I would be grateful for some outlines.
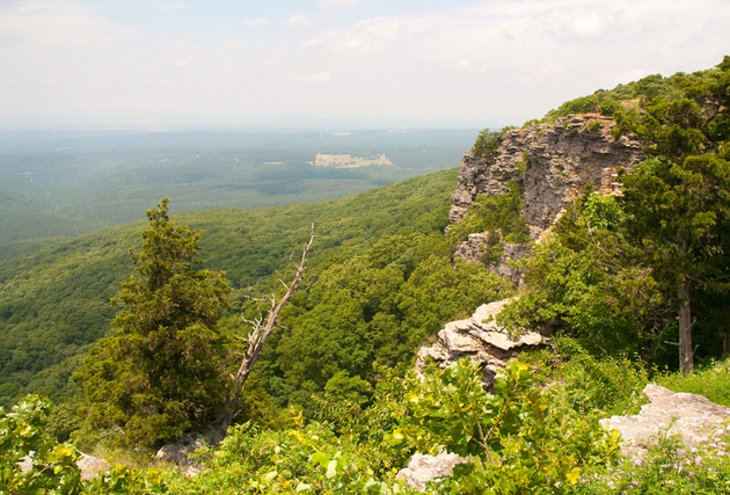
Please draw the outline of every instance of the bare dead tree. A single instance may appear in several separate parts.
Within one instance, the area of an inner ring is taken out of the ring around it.
[[[267,301],[270,307],[266,318],[261,317],[255,320],[243,319],[252,329],[247,339],[248,345],[237,372],[233,377],[231,392],[218,419],[216,426],[217,434],[223,437],[240,407],[240,400],[243,387],[254,365],[260,356],[266,341],[275,327],[279,313],[288,300],[297,289],[306,270],[306,259],[315,237],[314,225],[312,225],[309,239],[302,251],[301,257],[294,276],[292,280],[288,285],[280,280],[285,289],[283,296],[277,301],[275,294],[259,300]]]

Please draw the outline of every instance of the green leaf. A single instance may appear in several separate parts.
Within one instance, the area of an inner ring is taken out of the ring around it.
[[[323,452],[316,452],[311,455],[310,459],[310,463],[314,466],[318,465],[324,468],[326,468],[330,460],[329,455]]]
[[[576,484],[578,481],[580,477],[580,470],[578,467],[574,467],[573,469],[568,472],[565,476],[567,481],[571,484]]]

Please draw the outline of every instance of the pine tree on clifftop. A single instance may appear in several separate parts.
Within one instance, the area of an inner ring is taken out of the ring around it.
[[[168,216],[168,201],[165,197],[158,206],[147,211],[149,228],[143,232],[142,251],[132,254],[135,270],[112,303],[121,308],[114,319],[112,333],[92,346],[83,364],[74,376],[82,390],[87,426],[112,432],[122,443],[150,448],[178,438],[186,432],[204,425],[215,415],[225,400],[227,380],[221,374],[222,339],[216,326],[221,313],[228,303],[229,288],[223,273],[200,269],[203,260],[198,256],[200,233],[183,226],[177,226]]]

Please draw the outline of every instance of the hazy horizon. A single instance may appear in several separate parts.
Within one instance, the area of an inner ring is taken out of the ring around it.
[[[730,2],[719,0],[668,2],[657,0],[450,0],[389,1],[383,0],[232,1],[207,2],[197,0],[7,0],[0,3],[0,64],[4,72],[0,84],[0,129],[226,130],[295,129],[474,128],[516,125],[541,116],[564,101],[656,73],[691,72],[716,65],[730,49],[726,26],[730,25]]]

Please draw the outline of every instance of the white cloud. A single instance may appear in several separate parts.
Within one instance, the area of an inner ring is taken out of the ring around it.
[[[299,14],[295,15],[291,15],[286,22],[287,27],[309,27],[315,25],[317,21],[315,17],[303,14]]]
[[[244,24],[265,25],[256,18],[231,17],[229,31],[206,33],[202,22],[195,37],[185,31],[122,18],[105,17],[81,0],[0,0],[0,109],[0,123],[29,118],[42,122],[52,118],[80,119],[237,121],[279,115],[284,119],[317,115],[343,119],[399,119],[458,122],[474,126],[517,124],[533,118],[569,99],[652,73],[690,72],[717,64],[728,49],[727,27],[730,23],[730,3],[726,0],[529,0],[476,0],[466,8],[445,7],[439,12],[425,10],[419,14],[391,15],[374,5],[372,19],[325,12],[318,16],[292,15],[285,24],[290,27],[328,26],[317,33],[309,29],[260,29],[254,37],[241,28]],[[124,0],[142,9],[143,0]],[[175,5],[161,0],[155,5]]]
[[[150,7],[154,8],[161,11],[169,11],[185,9],[191,7],[187,2],[174,0],[159,0],[161,1],[149,2]]]
[[[574,33],[579,36],[587,36],[599,34],[603,31],[604,24],[601,17],[595,13],[585,13],[587,14],[575,16],[571,21],[571,26]]]
[[[468,8],[418,15],[378,17],[353,23],[349,26],[322,32],[305,40],[303,47],[320,58],[329,57],[328,65],[340,64],[339,74],[349,68],[353,76],[337,78],[352,87],[357,83],[367,85],[371,100],[388,100],[404,113],[417,113],[428,106],[433,114],[452,115],[518,124],[527,119],[537,117],[566,100],[650,73],[671,73],[678,70],[692,71],[718,63],[727,48],[726,26],[730,24],[730,2],[715,0],[665,2],[661,0],[525,0],[521,2],[501,2],[490,0]]]
[[[180,0],[124,0],[124,7],[131,10],[131,9],[143,11],[164,12],[168,12],[177,11],[190,8],[190,4],[188,2]]]
[[[271,22],[270,21],[267,17],[257,17],[253,18],[248,18],[244,19],[243,23],[247,26],[255,27],[267,25]]]
[[[323,32],[305,41],[305,46],[329,48],[335,52],[360,52],[366,54],[384,53],[394,49],[410,46],[415,40],[436,30],[437,19],[425,18],[399,18],[379,17],[358,22],[345,29]]]
[[[447,69],[448,68],[455,71],[460,71],[465,73],[482,74],[486,73],[488,69],[488,65],[484,63],[479,63],[472,60],[466,59],[462,59],[447,65]]]
[[[101,40],[119,36],[123,30],[109,23],[102,18],[86,10],[67,2],[28,1],[8,4],[4,6],[0,5],[0,34],[28,49],[37,49],[43,46],[55,47],[61,45],[84,45],[95,40]]]

